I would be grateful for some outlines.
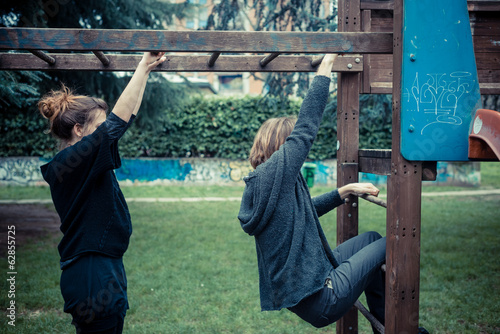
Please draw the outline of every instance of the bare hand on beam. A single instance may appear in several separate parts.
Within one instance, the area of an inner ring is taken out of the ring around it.
[[[378,196],[380,190],[371,183],[351,183],[346,185],[339,188],[338,190],[341,197],[343,199],[347,198],[349,195],[353,195],[361,197],[367,195]]]

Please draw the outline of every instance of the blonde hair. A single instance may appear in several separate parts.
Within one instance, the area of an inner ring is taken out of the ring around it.
[[[254,141],[249,157],[249,161],[254,169],[261,164],[268,160],[274,152],[278,150],[281,145],[285,142],[287,137],[291,134],[296,122],[296,117],[281,117],[279,118],[272,118],[263,123],[256,135]]]
[[[58,139],[64,143],[72,139],[72,130],[75,125],[80,124],[85,129],[97,116],[99,111],[107,112],[109,106],[102,99],[80,95],[76,95],[66,86],[62,84],[61,89],[56,91],[53,90],[42,98],[38,103],[38,108],[43,117],[49,120],[49,133],[51,133]]]

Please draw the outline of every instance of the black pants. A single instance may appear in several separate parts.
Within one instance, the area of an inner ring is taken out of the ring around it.
[[[61,276],[61,292],[65,302],[64,312],[71,314],[73,319],[72,323],[75,327],[77,333],[122,333],[124,319],[128,306],[126,277],[121,258],[112,258],[96,254],[86,254],[64,269]]]
[[[124,319],[121,315],[116,315],[101,320],[92,322],[89,324],[79,324],[74,321],[71,323],[75,326],[77,334],[121,334],[123,330],[124,323]]]

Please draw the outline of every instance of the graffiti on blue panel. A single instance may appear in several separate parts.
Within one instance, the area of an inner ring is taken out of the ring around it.
[[[421,129],[420,134],[423,135],[426,128],[433,124],[439,123],[458,126],[463,123],[463,111],[458,110],[464,104],[463,99],[468,99],[470,94],[476,89],[476,81],[474,76],[468,72],[458,72],[446,73],[432,73],[419,76],[419,72],[416,73],[413,83],[410,88],[404,88],[403,98],[408,104],[408,109],[425,114],[427,123]]]

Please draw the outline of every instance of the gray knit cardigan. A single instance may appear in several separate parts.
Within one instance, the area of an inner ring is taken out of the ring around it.
[[[330,247],[321,228],[318,217],[343,204],[337,189],[312,199],[307,184],[300,171],[316,136],[327,101],[330,81],[329,77],[317,75],[314,79],[304,100],[294,129],[283,145],[264,163],[260,165],[244,179],[246,184],[238,217],[244,231],[255,238],[258,261],[261,306],[262,310],[277,310],[294,306],[306,297],[321,289],[332,267],[337,266]]]

